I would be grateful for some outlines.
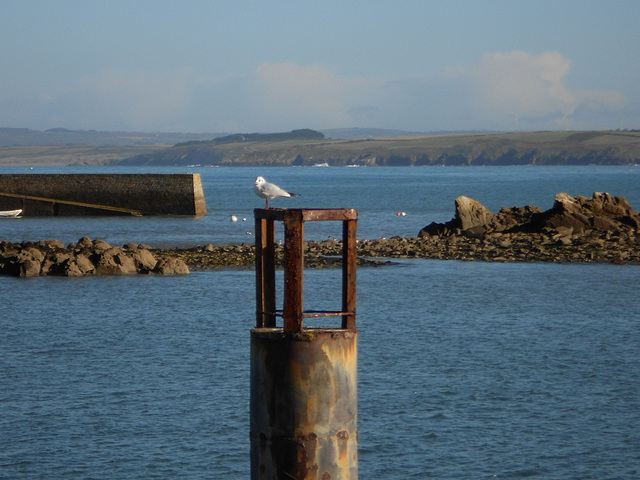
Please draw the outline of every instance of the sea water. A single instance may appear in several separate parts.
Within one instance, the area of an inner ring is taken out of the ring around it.
[[[480,478],[619,479],[640,477],[640,304],[637,300],[640,267],[590,264],[495,263],[400,259],[385,267],[358,269],[359,391],[359,473],[365,479],[413,478],[472,479]],[[0,276],[0,479],[84,479],[249,478],[249,332],[254,322],[254,273],[249,269],[225,269],[175,277],[146,276],[18,279]],[[118,244],[133,241],[156,245],[252,242],[252,209],[263,204],[251,191],[254,177],[260,175],[304,196],[273,201],[274,206],[359,208],[359,238],[411,236],[431,221],[445,222],[453,216],[453,201],[459,194],[475,198],[495,212],[502,206],[531,204],[550,209],[556,192],[590,196],[596,190],[624,196],[638,210],[640,167],[546,167],[408,168],[193,168],[202,175],[209,214],[202,218],[133,218],[25,219],[0,221],[0,238],[15,241],[54,238],[72,242],[85,235]],[[305,273],[305,308],[336,309],[340,301],[340,271],[320,270]],[[320,238],[340,234],[331,221],[307,234]]]
[[[253,242],[253,209],[265,207],[264,201],[253,194],[253,181],[258,174],[301,197],[271,200],[271,207],[314,208],[355,208],[359,211],[358,238],[371,239],[396,235],[414,237],[425,226],[432,222],[446,222],[454,217],[454,199],[462,194],[475,199],[496,213],[501,207],[535,205],[545,210],[553,206],[555,195],[560,192],[590,197],[596,191],[625,196],[636,210],[640,210],[640,167],[551,167],[529,166],[525,167],[394,167],[364,168],[282,167],[260,168],[225,167],[159,168],[36,167],[32,170],[23,168],[0,168],[1,173],[197,173],[201,175],[208,214],[203,217],[72,217],[42,218],[26,217],[20,220],[0,223],[0,239],[12,241],[57,239],[66,243],[73,242],[86,235],[94,239],[99,238],[116,245],[132,242],[151,244],[160,247]],[[330,236],[340,236],[340,227],[332,223],[306,224],[306,236],[310,239],[325,239]]]

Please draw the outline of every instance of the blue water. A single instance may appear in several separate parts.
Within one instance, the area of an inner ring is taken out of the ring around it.
[[[84,235],[105,240],[115,245],[131,242],[145,243],[160,247],[253,242],[250,234],[253,230],[253,208],[264,208],[264,201],[253,194],[253,181],[258,174],[302,196],[298,198],[273,200],[272,207],[317,208],[355,208],[359,210],[358,237],[371,239],[396,235],[412,237],[431,222],[446,222],[454,216],[454,199],[461,195],[472,197],[496,213],[502,207],[536,205],[545,210],[552,207],[556,193],[590,196],[597,190],[625,196],[636,210],[640,210],[640,167],[482,167],[308,168],[227,168],[153,169],[158,173],[201,173],[208,215],[197,219],[190,217],[157,218],[153,217],[133,218],[120,217],[30,218],[0,223],[0,238],[11,241],[57,239],[67,243],[76,241]],[[25,168],[0,168],[0,173],[114,172],[135,173],[150,172],[148,168],[96,168],[80,167],[23,169]],[[307,239],[319,239],[339,235],[340,226],[332,223],[309,223],[306,228]],[[230,215],[237,215],[239,222],[230,222]],[[407,216],[397,216],[397,212],[405,212]]]
[[[359,389],[359,469],[361,479],[417,478],[460,479],[504,478],[577,479],[628,479],[640,477],[640,304],[637,300],[640,266],[576,264],[509,264],[406,259],[388,267],[358,269]],[[249,478],[249,332],[254,320],[254,272],[230,269],[176,277],[0,278],[0,479],[86,479]],[[275,206],[360,208],[360,239],[416,232],[427,223],[452,218],[454,197],[465,193],[493,209],[529,203],[549,209],[557,192],[588,195],[598,190],[623,195],[638,209],[640,169],[587,167],[497,168],[382,168],[201,169],[210,214],[202,219],[26,219],[2,221],[0,238],[13,240],[51,238],[73,241],[84,235],[119,242],[187,244],[251,241],[251,210],[261,203],[250,191],[257,173],[305,196]],[[307,271],[305,305],[309,309],[338,308],[340,289],[339,271]],[[246,224],[228,222],[229,214],[247,215]],[[328,199],[319,194],[327,187]]]

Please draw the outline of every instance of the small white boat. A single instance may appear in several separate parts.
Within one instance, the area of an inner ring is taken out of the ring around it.
[[[0,218],[11,218],[20,216],[22,213],[22,209],[18,209],[16,210],[0,211]]]

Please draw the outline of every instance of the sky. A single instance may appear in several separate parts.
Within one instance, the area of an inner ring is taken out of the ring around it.
[[[640,0],[441,0],[296,1],[102,0],[0,0],[0,127],[119,131],[217,133],[281,132],[295,129],[380,128],[415,132],[470,131],[640,129]]]

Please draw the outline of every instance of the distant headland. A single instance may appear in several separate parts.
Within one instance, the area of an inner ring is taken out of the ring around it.
[[[208,137],[204,134],[151,134],[112,132],[116,139],[110,142],[108,132],[77,132],[61,129],[38,132],[25,129],[0,129],[0,165],[116,165],[139,166],[309,166],[317,165],[340,166],[453,166],[519,165],[640,165],[640,130],[574,131],[549,131],[496,133],[474,132],[420,134],[362,129],[348,129],[320,132],[308,128],[279,133],[237,133]],[[61,145],[61,137],[69,142]]]

